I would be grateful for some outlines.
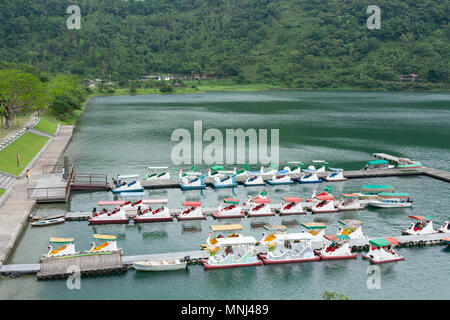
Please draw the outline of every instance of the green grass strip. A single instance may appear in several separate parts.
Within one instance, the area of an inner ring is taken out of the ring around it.
[[[42,118],[41,118],[38,123],[38,124],[34,126],[34,129],[38,130],[42,132],[47,133],[51,135],[54,135],[57,129],[58,125],[57,123],[51,122],[49,120]]]
[[[0,198],[6,191],[6,189],[0,189]]]
[[[0,152],[0,171],[1,171],[17,176],[21,173],[28,164],[42,148],[49,139],[49,138],[40,136],[27,132],[13,142]],[[20,166],[17,166],[17,153],[20,157]]]
[[[85,256],[102,255],[108,255],[113,253],[111,252],[101,252],[99,253],[92,253],[80,254],[68,256],[57,257],[57,259],[66,259],[80,257]]]

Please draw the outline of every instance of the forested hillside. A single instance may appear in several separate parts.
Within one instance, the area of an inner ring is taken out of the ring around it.
[[[353,0],[131,0],[2,0],[0,4],[0,60],[18,63],[25,62],[48,72],[68,72],[85,77],[99,77],[123,82],[156,72],[173,73],[206,73],[243,82],[280,82],[293,87],[304,87],[312,83],[316,87],[334,87],[338,82],[353,86],[375,86],[381,82],[398,81],[400,74],[417,73],[422,81],[448,83],[449,76],[450,28],[448,22],[449,0],[379,0],[375,1]],[[81,7],[81,30],[67,30],[66,21],[70,14],[65,12],[71,3]],[[369,30],[365,24],[369,15],[366,10],[372,3],[381,7],[381,29]]]

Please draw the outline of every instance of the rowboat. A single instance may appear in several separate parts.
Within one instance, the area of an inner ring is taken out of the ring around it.
[[[338,222],[343,225],[344,225],[344,228],[340,227],[338,230],[337,235],[345,235],[349,236],[350,239],[360,239],[364,238],[364,236],[362,230],[362,222],[358,220],[347,219],[345,220],[339,220]]]
[[[384,169],[391,169],[395,168],[395,165],[390,165],[388,161],[384,160],[370,160],[372,161],[368,161],[365,166],[362,170]]]
[[[335,199],[334,196],[326,192],[314,196],[313,200],[313,204],[314,203],[311,209],[311,210],[313,214],[322,213],[332,213],[340,211],[338,210],[340,209],[334,207],[334,203]]]
[[[403,256],[399,256],[394,250],[394,246],[400,242],[395,238],[390,237],[381,238],[373,239],[369,240],[370,248],[367,254],[361,257],[370,261],[375,264],[391,262],[404,260],[405,258]]]
[[[180,214],[177,215],[177,220],[201,220],[206,219],[206,216],[202,214],[201,203],[200,201],[185,201],[181,203],[186,209],[182,208]]]
[[[358,194],[341,194],[341,199],[338,205],[338,209],[341,211],[358,210],[364,209],[363,208],[363,207],[360,203]]]
[[[74,239],[72,238],[58,238],[52,237],[49,241],[48,251],[46,255],[43,256],[46,257],[57,257],[74,255],[80,253],[75,251]],[[58,247],[55,249],[53,249],[53,245],[54,246]]]
[[[170,209],[166,206],[163,205],[155,209],[153,209],[145,204],[143,203],[144,207],[138,206],[136,210],[136,213],[132,219],[136,222],[153,222],[172,221],[173,217],[170,213]],[[168,199],[158,199],[151,202],[153,204],[166,204],[168,201]]]
[[[161,167],[148,167],[148,171],[147,171],[145,180],[147,181],[151,181],[166,180],[170,179],[170,173],[166,171],[162,172],[157,172],[159,171],[168,169],[168,167],[163,167],[165,166]],[[151,171],[156,171],[156,172],[151,173],[153,172]]]
[[[267,198],[263,198],[257,197],[252,199],[251,206],[247,213],[247,216],[252,217],[270,216],[274,216],[275,214],[272,210],[270,204],[271,200]]]
[[[328,182],[334,182],[345,181],[348,179],[343,176],[343,169],[339,168],[330,168],[331,171],[325,179]]]
[[[65,221],[65,218],[58,218],[54,219],[42,220],[30,223],[30,225],[34,227],[45,226],[57,224],[66,222]]]
[[[312,241],[323,241],[323,237],[325,234],[326,225],[324,223],[318,222],[310,222],[306,223],[302,223],[301,225],[308,230],[308,234],[309,233],[313,236]]]
[[[213,217],[217,219],[242,218],[246,215],[242,212],[242,208],[238,205],[240,201],[239,199],[227,198],[223,199],[223,204],[219,204],[218,211],[213,213]]]
[[[286,203],[280,208],[279,212],[280,216],[289,215],[295,215],[306,214],[306,212],[303,208],[301,203],[302,199],[299,197],[284,197],[282,198]]]
[[[144,189],[141,185],[140,181],[133,179],[138,179],[140,175],[136,174],[133,174],[135,175],[124,175],[120,176],[120,175],[117,176],[117,180],[113,179],[113,188],[110,190],[115,194],[127,192],[140,192],[144,190]],[[131,182],[128,182],[122,180],[127,180],[129,181],[131,178]]]
[[[187,261],[182,259],[164,259],[160,260],[155,260],[139,261],[132,263],[132,267],[136,270],[141,271],[170,271],[186,269],[187,265]]]
[[[262,261],[257,258],[255,247],[256,241],[254,237],[248,236],[239,236],[241,237],[218,238],[216,244],[208,250],[210,255],[208,259],[201,259],[202,263],[205,269],[230,268],[234,267],[257,266],[262,265]]]
[[[295,182],[293,181],[292,181],[289,175],[285,174],[273,174],[272,177],[273,178],[266,181],[271,185],[285,185],[292,184]]]
[[[91,249],[86,251],[88,253],[95,253],[114,252],[119,251],[122,249],[118,249],[116,243],[117,237],[113,235],[108,235],[94,234],[94,239],[100,241],[100,244],[98,245],[97,246],[95,242],[91,242]]]
[[[278,234],[278,233],[271,235],[270,240],[265,241],[265,235],[263,232],[263,239],[259,242],[269,249],[268,254],[260,254],[259,256],[264,264],[271,264],[292,263],[314,261],[320,260],[320,257],[315,255],[311,243],[313,236],[309,233],[302,232],[304,233],[284,233]]]
[[[412,219],[413,219],[413,221],[406,231],[402,231],[402,234],[409,235],[416,235],[431,234],[436,233],[439,231],[433,229],[432,217],[428,216],[407,216]]]
[[[323,236],[324,240],[324,247],[320,250],[315,250],[315,252],[320,258],[324,260],[347,259],[357,258],[357,253],[352,253],[348,243],[350,239],[348,235],[332,235],[326,234]]]

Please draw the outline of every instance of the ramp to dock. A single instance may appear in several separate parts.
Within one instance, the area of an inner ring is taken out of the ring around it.
[[[126,270],[122,262],[122,255],[120,251],[118,252],[91,254],[81,254],[77,256],[60,257],[44,258],[41,262],[39,271],[37,273],[37,278],[41,280],[46,279],[51,279],[66,278],[73,274],[75,270],[79,270],[82,276],[85,275],[89,275],[113,273],[121,272]]]

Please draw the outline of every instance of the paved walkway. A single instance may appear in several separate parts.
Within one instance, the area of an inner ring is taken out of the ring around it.
[[[53,138],[47,149],[43,151],[30,170],[31,176],[27,184],[27,178],[17,179],[11,187],[11,193],[8,199],[0,209],[0,265],[2,265],[8,258],[16,243],[16,240],[20,235],[27,222],[29,216],[37,201],[28,199],[27,188],[34,187],[38,184],[42,174],[42,165],[56,165],[60,157],[64,152],[71,138],[73,130],[73,126],[61,126],[57,136]]]

